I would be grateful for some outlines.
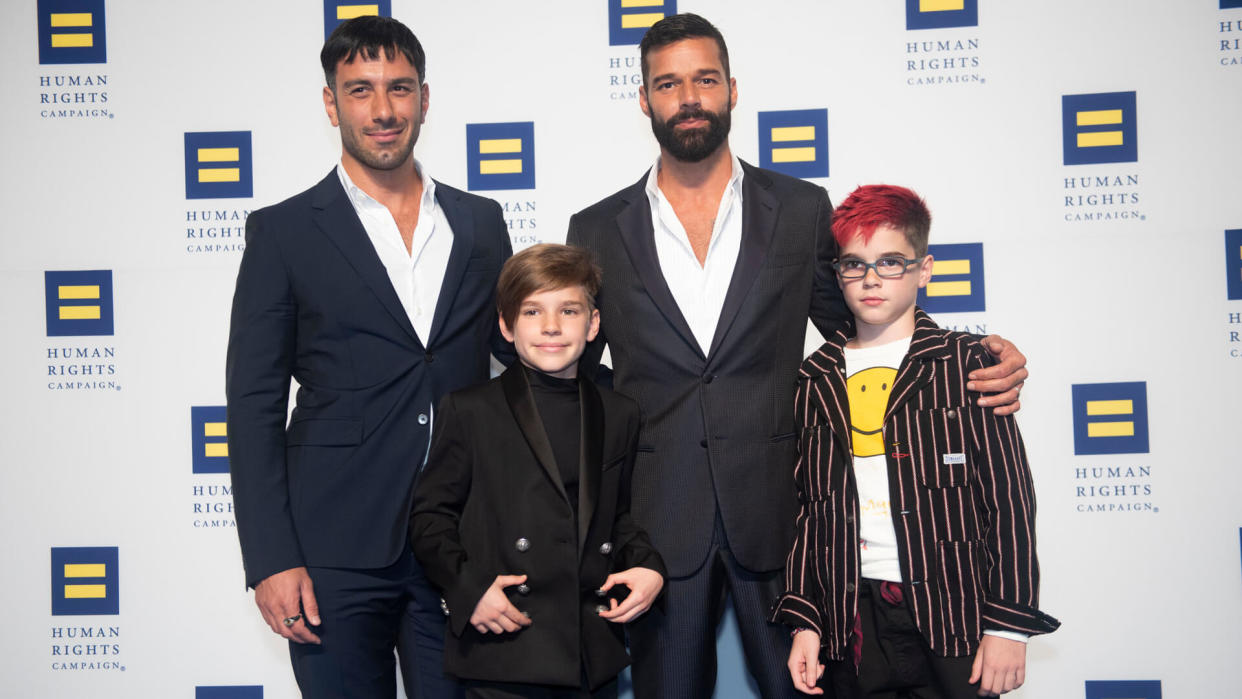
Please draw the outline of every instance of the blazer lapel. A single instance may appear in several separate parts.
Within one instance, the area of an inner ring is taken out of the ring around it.
[[[915,317],[916,325],[907,354],[894,381],[885,415],[885,421],[920,389],[931,381],[933,372],[929,361],[936,359],[941,359],[947,356],[947,341],[946,336],[929,316],[916,307]]]
[[[846,379],[844,372],[844,358],[842,349],[847,339],[839,330],[835,337],[829,338],[828,343],[810,357],[804,364],[801,373],[811,378],[811,387],[819,394],[809,396],[809,400],[831,428],[840,444],[848,451],[852,450],[848,393]],[[816,368],[808,373],[808,364]]]
[[[603,465],[604,413],[601,399],[597,389],[592,382],[584,378],[579,378],[579,392],[581,411],[581,454],[579,470],[578,523],[579,546],[585,546],[590,526],[599,495],[599,482]]]
[[[539,463],[561,496],[568,502],[555,460],[555,456],[542,424],[523,366],[518,361],[503,373],[501,379],[503,391],[507,402],[520,430]]]
[[[743,163],[745,172],[743,183],[742,239],[739,253],[716,327],[708,357],[713,356],[723,341],[764,264],[774,233],[774,228],[780,204],[779,200],[766,190],[772,183],[758,170]]]
[[[622,239],[633,265],[653,302],[673,328],[702,360],[705,356],[674,298],[663,275],[655,245],[651,208],[645,189],[646,175],[638,183],[622,193],[622,198],[627,201],[627,206],[621,210],[616,219]]]
[[[468,265],[474,243],[474,220],[471,211],[460,203],[460,196],[455,193],[446,193],[446,189],[437,182],[436,200],[452,230],[453,242],[441,288],[437,300],[433,321],[426,344],[430,346],[434,339],[438,337],[449,315],[454,300]]]
[[[334,169],[329,175],[316,186],[312,196],[313,220],[323,233],[331,240],[397,323],[416,343],[421,343],[393,287],[387,272],[346,194]]]

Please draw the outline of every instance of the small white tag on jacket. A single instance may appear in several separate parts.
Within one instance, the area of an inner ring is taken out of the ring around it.
[[[943,464],[947,465],[960,464],[966,464],[965,453],[947,453],[943,455]]]

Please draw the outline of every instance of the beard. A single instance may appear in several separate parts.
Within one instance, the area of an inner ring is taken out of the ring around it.
[[[351,125],[342,122],[340,131],[343,148],[355,159],[371,169],[385,171],[397,169],[409,160],[417,139],[417,129],[405,134],[405,140],[393,144],[386,148],[369,148],[364,145],[365,136],[359,136]],[[387,124],[380,127],[387,128]]]
[[[659,121],[653,112],[651,116],[652,131],[659,144],[676,160],[693,163],[701,161],[716,151],[727,139],[731,126],[731,115],[728,108],[718,113],[699,108],[691,111],[681,111],[664,122]],[[708,126],[695,129],[678,131],[675,127],[680,123],[692,119],[702,119],[708,122]]]

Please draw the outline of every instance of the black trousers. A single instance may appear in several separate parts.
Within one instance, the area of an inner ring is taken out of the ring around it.
[[[658,604],[627,626],[631,651],[633,689],[636,699],[701,699],[712,696],[717,673],[716,652],[716,632],[723,613],[726,597],[731,597],[738,624],[748,671],[756,683],[762,698],[800,697],[794,688],[786,665],[791,645],[787,628],[767,622],[768,610],[779,594],[783,581],[781,571],[753,572],[742,567],[731,554],[721,523],[717,517],[712,549],[704,565],[690,577],[666,579],[663,610]]]
[[[880,581],[864,579],[860,587],[859,606],[863,637],[861,661],[856,675],[853,659],[828,662],[823,683],[834,690],[838,699],[977,699],[977,688],[968,683],[974,657],[940,657],[932,650],[915,625],[907,603],[892,605],[880,596]]]
[[[425,577],[412,552],[406,551],[394,565],[380,569],[308,568],[322,619],[321,627],[311,627],[321,637],[322,645],[289,643],[294,674],[303,697],[310,699],[389,698],[396,697],[395,648],[399,657],[405,692],[410,699],[451,699],[462,696],[457,682],[443,673],[445,618],[439,606],[439,595]]]
[[[466,699],[618,699],[618,685],[615,679],[592,692],[588,689],[580,689],[528,684],[474,681],[468,680],[463,681]]]

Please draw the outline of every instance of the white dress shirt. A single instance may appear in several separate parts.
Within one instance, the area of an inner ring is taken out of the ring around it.
[[[685,229],[668,200],[658,186],[659,159],[650,170],[646,184],[646,191],[651,208],[656,250],[663,275],[674,299],[690,327],[704,355],[709,352],[740,250],[742,234],[742,190],[743,170],[737,157],[733,155],[731,177],[719,204],[704,263],[700,264],[690,243]]]
[[[453,231],[435,199],[435,184],[420,163],[415,160],[415,166],[424,186],[418,221],[413,234],[411,250],[407,250],[395,220],[387,208],[354,184],[342,164],[338,164],[337,172],[343,187],[386,271],[397,295],[422,343],[427,346],[437,303],[453,242]]]

